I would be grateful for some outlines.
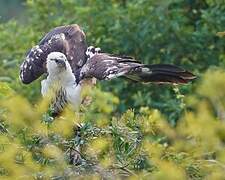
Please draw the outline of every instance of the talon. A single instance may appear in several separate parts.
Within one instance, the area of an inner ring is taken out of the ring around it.
[[[83,159],[80,152],[77,150],[72,148],[69,153],[69,161],[70,159],[69,163],[74,165],[78,165],[82,164]]]

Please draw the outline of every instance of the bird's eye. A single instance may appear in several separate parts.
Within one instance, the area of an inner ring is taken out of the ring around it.
[[[57,64],[59,61],[58,59],[54,59]]]

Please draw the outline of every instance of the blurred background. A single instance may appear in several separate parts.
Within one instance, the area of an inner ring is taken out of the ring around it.
[[[174,180],[187,179],[199,180],[206,179],[225,179],[225,43],[225,0],[72,0],[0,0],[0,177],[11,179],[25,178],[32,179],[68,179],[80,175],[82,180],[86,176],[99,179],[122,179],[130,177],[134,179]],[[40,88],[40,79],[29,85],[22,84],[19,79],[19,69],[27,51],[38,43],[41,38],[54,27],[74,23],[79,24],[86,34],[89,45],[99,46],[105,52],[132,56],[146,64],[161,63],[175,64],[188,70],[197,75],[197,79],[187,85],[179,86],[146,84],[134,83],[120,79],[98,83],[96,88],[92,89],[90,94],[94,100],[90,106],[83,108],[79,116],[74,117],[74,113],[67,112],[54,121],[46,112],[48,107],[46,102],[41,101]],[[86,158],[81,166],[71,166],[71,159],[75,157],[74,152],[70,153],[78,143],[82,143],[82,155]],[[82,141],[74,136],[74,121],[84,123],[81,132]]]
[[[146,85],[131,83],[120,79],[109,82],[103,82],[98,85],[102,90],[111,92],[120,98],[120,102],[118,106],[117,112],[123,112],[129,108],[139,109],[142,105],[158,109],[164,114],[172,125],[175,125],[179,117],[184,111],[184,103],[181,95],[189,95],[193,94],[196,87],[202,74],[210,68],[224,68],[225,64],[225,58],[224,54],[225,44],[225,39],[217,36],[217,32],[225,31],[225,5],[223,0],[211,1],[213,0],[203,0],[199,1],[191,0],[162,0],[158,1],[148,0],[111,0],[107,1],[95,0],[51,0],[47,1],[35,0],[12,0],[6,1],[2,0],[0,3],[0,46],[1,50],[0,55],[0,80],[9,83],[13,89],[26,96],[31,102],[35,102],[40,96],[39,85],[38,81],[28,86],[22,85],[18,78],[19,66],[23,60],[24,56],[28,49],[35,45],[48,31],[57,26],[75,23],[79,24],[86,33],[88,44],[101,47],[103,51],[111,53],[124,54],[132,56],[141,61],[148,64],[157,63],[169,63],[178,65],[191,71],[197,75],[198,79],[192,84],[183,86],[179,86],[178,90],[172,86],[164,85]]]
[[[13,18],[16,19],[21,19],[22,21],[22,17],[24,14],[25,9],[24,5],[25,1],[23,0],[2,0],[0,3],[0,21],[3,22],[8,21],[8,20]]]

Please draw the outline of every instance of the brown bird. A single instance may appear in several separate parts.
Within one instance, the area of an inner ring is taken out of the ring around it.
[[[196,78],[191,72],[190,72],[174,65],[164,64],[155,64],[153,65],[143,64],[131,57],[127,56],[123,56],[106,53],[101,52],[101,48],[96,48],[92,46],[87,46],[85,35],[78,25],[72,25],[57,27],[53,29],[45,35],[38,45],[29,50],[24,61],[21,66],[20,71],[20,79],[25,84],[29,84],[45,73],[48,77],[41,82],[41,92],[44,97],[50,90],[54,89],[55,96],[52,102],[52,117],[56,116],[61,113],[66,105],[69,104],[76,109],[78,108],[81,102],[81,90],[86,81],[90,80],[92,78],[99,80],[110,80],[119,77],[124,77],[125,79],[129,79],[133,81],[147,83],[158,83],[185,84]],[[72,154],[71,160],[75,164],[80,161],[79,146],[75,147],[77,148],[71,150]],[[78,130],[75,135],[80,138]],[[57,87],[55,90],[55,84]]]
[[[74,108],[78,107],[81,101],[80,94],[82,87],[82,83],[88,79],[95,78],[98,80],[110,80],[119,77],[123,77],[134,81],[146,83],[168,83],[185,84],[196,78],[191,72],[190,72],[174,65],[164,64],[152,64],[154,65],[143,64],[131,57],[127,56],[122,56],[101,52],[100,48],[96,48],[92,46],[87,47],[85,35],[78,25],[73,25],[63,26],[55,28],[45,35],[38,45],[29,50],[25,59],[20,68],[20,78],[23,83],[28,84],[39,78],[43,74],[47,74],[47,78],[42,81],[42,94],[45,95],[55,82],[61,85],[58,90],[54,104],[55,113],[57,114],[62,111],[62,110],[67,103],[72,104]]]

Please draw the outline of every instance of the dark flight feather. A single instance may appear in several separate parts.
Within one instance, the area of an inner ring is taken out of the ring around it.
[[[168,83],[183,84],[187,83],[196,78],[197,77],[190,72],[189,72],[181,68],[174,65],[164,64],[158,64],[154,65],[142,65],[138,71],[133,71],[132,73],[125,75],[127,78],[138,81],[146,83],[150,82],[155,83]]]

